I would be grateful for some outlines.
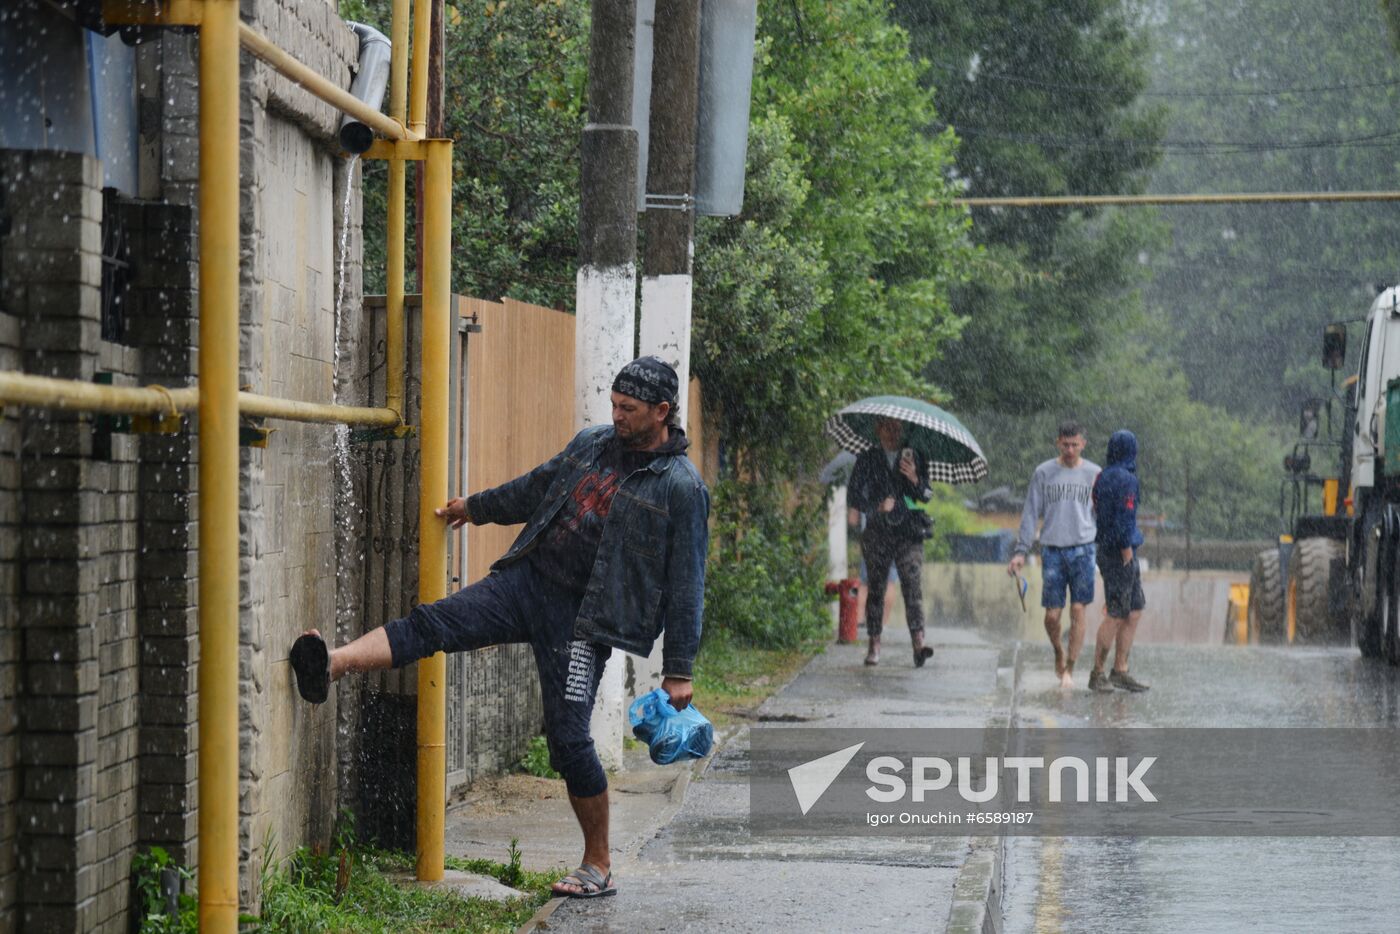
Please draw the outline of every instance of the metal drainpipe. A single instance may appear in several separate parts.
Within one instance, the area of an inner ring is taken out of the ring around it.
[[[390,75],[392,52],[390,39],[372,27],[357,23],[348,23],[360,40],[358,69],[349,93],[376,110],[381,108]],[[347,114],[342,120],[338,136],[342,146],[349,153],[360,154],[368,150],[375,138],[374,131],[366,124]]]
[[[451,329],[450,312],[450,241],[452,146],[450,139],[427,141],[422,320],[422,397],[419,526],[419,602],[428,603],[445,598],[447,570],[445,525],[432,511],[446,501],[448,493],[449,370]],[[446,656],[440,652],[418,662],[417,754],[417,878],[421,881],[439,881],[444,871]]]
[[[198,469],[199,573],[198,757],[199,913],[200,931],[234,934],[238,923],[238,716],[239,470],[238,419],[239,305],[239,101],[240,89],[238,0],[212,0],[203,4],[199,62],[200,382]]]

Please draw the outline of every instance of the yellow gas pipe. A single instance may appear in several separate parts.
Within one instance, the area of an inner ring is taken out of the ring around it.
[[[450,315],[450,239],[452,148],[451,140],[428,140],[425,179],[422,327],[422,366],[421,471],[419,531],[419,600],[426,603],[445,598],[447,570],[445,526],[432,512],[448,498],[448,405],[451,326]],[[442,879],[444,862],[446,658],[441,652],[418,662],[418,716],[417,875],[422,882]]]
[[[425,135],[428,97],[431,26],[433,0],[416,0],[413,15],[413,33],[409,129],[420,136]]]
[[[132,387],[115,386],[4,371],[0,375],[0,405],[87,412],[160,416],[197,411],[201,392],[198,385],[172,389],[158,386]],[[323,424],[342,424],[361,427],[394,428],[400,424],[397,414],[390,409],[303,402],[238,391],[238,413],[243,416]]]
[[[199,247],[200,251],[198,504],[199,632],[198,694],[199,854],[198,879],[200,930],[206,934],[235,934],[238,926],[238,829],[239,725],[238,721],[239,463],[238,376],[239,332],[239,106],[239,5],[237,0],[206,0],[199,36]]]
[[[388,167],[388,191],[386,297],[386,345],[387,369],[386,406],[403,416],[405,412],[404,396],[405,342],[406,321],[404,310],[405,275],[405,196],[406,162],[401,158],[390,157]],[[391,30],[391,61],[390,116],[401,124],[405,121],[407,107],[409,13],[409,0],[394,0]]]

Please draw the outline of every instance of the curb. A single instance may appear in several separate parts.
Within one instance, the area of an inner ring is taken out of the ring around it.
[[[945,933],[950,934],[1001,934],[1000,899],[1000,880],[1004,837],[974,837],[971,841],[971,851],[959,873],[954,889],[954,897]]]
[[[953,901],[944,934],[1001,934],[1003,928],[1000,903],[1006,838],[1004,834],[995,836],[980,836],[971,838],[969,855],[960,870],[954,886]],[[1012,674],[1007,710],[1008,728],[1013,724],[1020,685],[1019,657],[1021,644],[1018,639],[1012,652],[1010,663]]]
[[[517,929],[516,934],[528,934],[537,930],[549,930],[548,920],[557,909],[568,900],[565,896],[557,896],[552,898],[547,902],[529,919]]]

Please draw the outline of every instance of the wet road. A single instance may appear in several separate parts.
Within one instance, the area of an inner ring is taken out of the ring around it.
[[[1400,838],[1071,837],[1061,838],[1008,837],[1003,872],[1003,929],[1010,934],[1023,932],[1338,931],[1400,931]],[[1033,646],[1019,657],[1015,715],[1019,725],[1074,727],[1394,727],[1400,719],[1400,670],[1362,660],[1356,650],[1287,648],[1143,645],[1135,649],[1133,674],[1153,686],[1148,694],[1091,695],[1082,690],[1088,672],[1079,674],[1081,690],[1065,696],[1054,684],[1047,647]]]

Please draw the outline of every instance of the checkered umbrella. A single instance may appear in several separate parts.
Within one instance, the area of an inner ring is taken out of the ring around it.
[[[958,484],[978,482],[986,478],[988,470],[986,459],[973,435],[952,415],[932,404],[903,396],[875,396],[846,406],[826,422],[825,430],[844,450],[858,454],[879,444],[875,429],[876,418],[883,417],[904,421],[907,426],[905,444],[921,453],[928,462],[929,481]]]

